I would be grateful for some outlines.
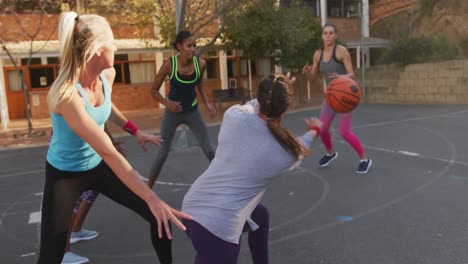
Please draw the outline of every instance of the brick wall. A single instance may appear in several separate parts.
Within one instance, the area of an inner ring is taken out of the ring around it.
[[[2,14],[0,17],[0,24],[2,31],[2,38],[7,41],[26,41],[28,40],[23,33],[22,28],[24,28],[28,33],[33,34],[37,30],[38,22],[40,19],[40,15],[32,14],[19,14],[16,19],[14,15],[6,15]],[[42,25],[35,40],[48,40],[52,31],[53,33],[51,39],[58,39],[58,32],[57,28],[59,19],[59,15],[44,15],[43,18]],[[19,25],[17,21],[19,21]]]
[[[29,33],[34,33],[37,29],[38,21],[40,21],[40,15],[34,14],[19,14],[16,19],[15,16],[2,14],[0,17],[0,26],[2,30],[2,37],[8,41],[26,41],[28,40],[22,32],[22,27]],[[127,39],[154,36],[153,27],[149,27],[145,29],[140,28],[123,24],[120,22],[118,17],[113,16],[108,18],[113,30],[116,39]],[[52,32],[51,40],[58,40],[58,26],[60,15],[54,14],[56,15],[43,15],[43,23],[37,36],[34,40],[48,40],[51,33]],[[17,18],[20,22],[20,24],[17,23]]]
[[[394,65],[384,65],[374,66],[370,69],[366,70],[366,80],[365,101],[371,103],[391,103],[414,104],[464,104],[468,103],[468,60],[454,60],[449,61],[434,63],[415,64],[402,67]],[[359,79],[362,75],[357,71],[356,75]]]
[[[328,18],[327,21],[335,25],[337,29],[339,39],[355,39],[360,37],[361,35],[361,23],[359,19],[360,18]]]

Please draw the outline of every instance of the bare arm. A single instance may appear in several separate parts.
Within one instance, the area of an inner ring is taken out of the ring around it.
[[[313,57],[313,61],[312,65],[305,65],[303,69],[303,73],[305,73],[307,78],[309,81],[313,81],[316,77],[317,78],[319,66],[320,58],[321,51],[320,50],[316,50]]]
[[[199,59],[200,71],[200,79],[196,86],[198,91],[202,98],[204,104],[210,113],[211,118],[217,117],[216,116],[216,111],[215,109],[208,101],[205,90],[203,86],[203,79],[204,73],[206,69],[206,63],[203,59]]]
[[[159,136],[155,136],[151,135],[145,133],[138,129],[135,135],[138,143],[142,148],[142,149],[146,151],[146,142],[150,142],[160,147],[161,139]],[[128,120],[120,111],[113,103],[110,117],[110,121],[117,125],[117,126],[122,128],[127,124]],[[103,72],[106,79],[109,85],[110,89],[112,89],[112,85],[114,81],[115,77],[115,69],[111,68]]]
[[[168,58],[168,60],[164,61],[156,77],[151,90],[151,93],[154,99],[161,103],[168,109],[173,112],[180,112],[182,111],[182,107],[180,102],[175,102],[167,99],[162,96],[159,91],[161,86],[164,82],[165,78],[171,74],[172,70],[172,67],[171,62]]]
[[[341,76],[349,77],[350,78],[354,78],[354,72],[352,63],[351,56],[348,50],[344,47],[339,45],[337,49],[337,58],[342,61],[345,67],[347,74]]]
[[[180,212],[173,209],[166,204],[139,178],[138,174],[121,154],[117,151],[108,135],[104,132],[88,114],[85,109],[83,102],[76,91],[70,101],[64,101],[59,104],[55,110],[56,113],[61,114],[71,129],[94,149],[103,159],[106,163],[126,186],[147,203],[156,218],[158,222],[158,231],[160,238],[162,235],[162,223],[167,228],[166,231],[170,239],[171,235],[168,226],[168,221],[171,220],[180,228],[185,230],[185,228],[175,216],[191,218]]]

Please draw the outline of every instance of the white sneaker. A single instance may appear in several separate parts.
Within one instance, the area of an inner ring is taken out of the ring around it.
[[[85,257],[80,256],[72,252],[66,252],[63,257],[61,264],[78,264],[89,263],[89,259]]]
[[[85,229],[81,229],[80,231],[76,232],[71,232],[70,239],[70,244],[72,244],[76,243],[80,241],[89,240],[97,237],[99,232],[87,230]]]

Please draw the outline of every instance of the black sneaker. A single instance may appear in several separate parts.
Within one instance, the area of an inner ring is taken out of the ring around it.
[[[357,170],[356,171],[357,173],[364,174],[368,172],[372,164],[372,160],[368,158],[368,159],[364,161],[360,161],[360,163]]]
[[[335,152],[331,155],[327,154],[320,159],[319,163],[320,167],[325,167],[329,165],[333,160],[337,158],[338,154],[339,153]]]

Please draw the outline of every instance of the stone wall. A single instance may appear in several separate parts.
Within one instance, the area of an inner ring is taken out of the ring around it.
[[[365,102],[372,103],[388,103],[411,104],[463,104],[468,103],[468,60],[453,60],[448,61],[433,63],[414,64],[405,66],[389,65],[383,65],[373,66],[365,71]],[[358,70],[355,77],[361,82],[361,74]]]

